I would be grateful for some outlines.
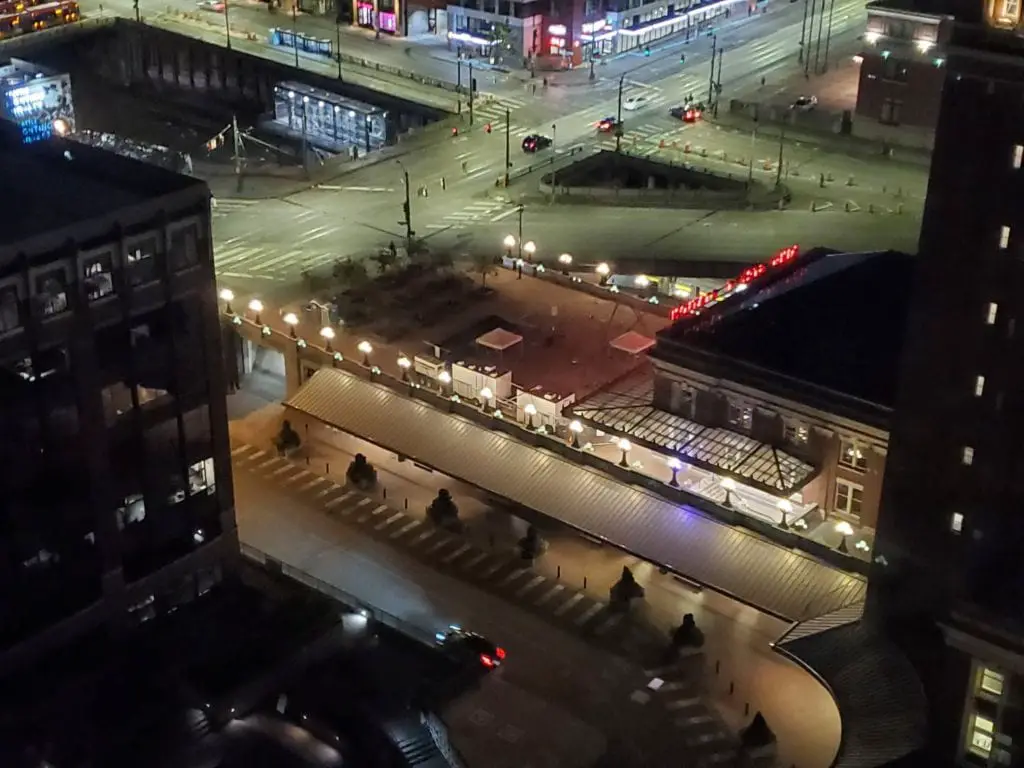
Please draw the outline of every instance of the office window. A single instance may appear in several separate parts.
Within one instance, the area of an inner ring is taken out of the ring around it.
[[[953,533],[958,534],[962,532],[964,517],[962,513],[958,512],[954,512],[951,517],[950,528]]]
[[[204,492],[209,495],[214,493],[215,489],[215,470],[213,458],[208,458],[190,465],[189,470],[189,489],[190,495],[194,495]]]
[[[992,749],[994,730],[994,722],[990,719],[978,714],[973,714],[970,719],[967,743],[967,751],[979,757],[988,758]]]
[[[63,313],[68,309],[67,276],[63,267],[57,267],[34,276],[34,303],[43,317],[51,317]]]
[[[886,98],[883,103],[879,117],[879,121],[884,124],[891,125],[898,125],[900,124],[903,101],[898,99]]]
[[[170,232],[169,255],[171,270],[176,272],[187,269],[199,263],[199,226],[196,221],[177,224]]]
[[[974,396],[979,397],[983,395],[985,384],[985,377],[982,375],[978,375],[975,377],[974,388]]]
[[[974,448],[969,446],[962,447],[961,460],[963,465],[969,466],[973,464],[974,452]]]
[[[997,0],[995,5],[996,11],[996,19],[1007,22],[1011,24],[1015,24],[1019,21],[1020,13],[1020,0]]]
[[[836,482],[835,501],[834,507],[835,511],[852,515],[859,516],[862,508],[863,494],[863,487],[857,484],[846,481],[838,478]]]
[[[1009,226],[1003,225],[1000,230],[999,243],[999,249],[1005,249],[1008,247],[1010,238],[1011,230]]]
[[[8,284],[0,287],[0,334],[7,333],[22,328],[19,294],[17,286]]]
[[[977,688],[977,692],[987,694],[995,697],[999,697],[1003,696],[1005,678],[1004,675],[990,668],[983,667],[978,671]]]
[[[727,424],[741,431],[749,431],[752,423],[752,407],[739,403],[730,402],[728,407],[727,416]]]
[[[134,287],[143,285],[153,282],[158,279],[158,273],[156,261],[157,247],[157,239],[154,235],[139,239],[127,245],[125,261],[129,284]]]
[[[986,324],[991,325],[995,324],[998,311],[998,304],[991,302],[987,305],[986,316]]]
[[[1013,146],[1012,159],[1012,167],[1015,169],[1020,169],[1024,160],[1024,145],[1018,144]]]
[[[840,452],[838,462],[841,465],[862,472],[867,470],[867,462],[866,457],[862,450],[853,442],[843,440],[840,445]]]
[[[796,423],[786,423],[784,434],[784,439],[786,443],[796,446],[801,446],[807,443],[809,436],[809,430],[806,426]]]
[[[113,256],[112,251],[86,256],[82,262],[82,279],[87,300],[91,303],[112,295],[114,291],[113,264]]]

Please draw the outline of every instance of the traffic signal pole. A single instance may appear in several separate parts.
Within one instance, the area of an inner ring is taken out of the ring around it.
[[[713,103],[715,79],[715,64],[717,52],[717,35],[713,36],[711,63],[709,78],[708,104],[709,106]]]
[[[622,116],[623,92],[625,75],[620,76],[617,101],[617,116],[616,120],[617,124],[615,128],[616,134],[616,153],[620,152],[622,132]]]
[[[504,185],[507,189],[510,183],[510,169],[511,165],[510,152],[510,137],[511,133],[510,116],[510,109],[505,109],[505,123],[506,127],[505,138],[505,162]]]

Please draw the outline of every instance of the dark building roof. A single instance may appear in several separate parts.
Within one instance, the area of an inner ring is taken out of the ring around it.
[[[31,144],[23,143],[19,126],[0,120],[0,177],[6,182],[0,185],[0,209],[7,213],[0,235],[0,247],[11,246],[39,235],[61,229],[79,222],[97,218],[161,197],[183,191],[204,189],[206,185],[201,180],[177,174],[159,167],[70,140],[55,138]]]
[[[869,12],[874,9],[901,11],[942,16],[954,16],[957,20],[969,23],[981,23],[983,4],[972,0],[877,0],[868,4]]]
[[[661,332],[653,356],[673,363],[673,347],[686,348],[738,363],[737,369],[757,370],[760,388],[773,377],[787,383],[795,382],[888,409],[893,407],[915,258],[898,252],[840,253],[817,251],[802,256],[782,275],[769,274],[752,284],[750,289],[732,297],[695,318],[682,320]]]

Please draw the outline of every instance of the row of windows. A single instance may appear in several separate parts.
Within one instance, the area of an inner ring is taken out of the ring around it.
[[[998,718],[999,702],[1003,699],[1006,687],[1006,679],[1003,673],[986,666],[978,665],[974,674],[963,749],[967,754],[990,764],[1005,765],[1010,764],[1010,753],[1000,745],[1009,744],[1009,738],[1005,735],[997,735],[996,722]]]
[[[116,292],[115,271],[124,270],[126,284],[131,288],[142,287],[157,281],[161,273],[158,263],[161,236],[153,232],[127,239],[123,255],[114,245],[79,253],[76,266],[71,259],[63,259],[29,270],[28,285],[19,276],[0,281],[0,336],[21,329],[24,324],[23,303],[31,297],[34,313],[43,318],[58,316],[70,308],[69,294],[76,282],[81,284],[83,296],[90,304],[113,298]],[[200,226],[198,220],[194,219],[169,225],[169,247],[166,255],[168,269],[172,272],[181,272],[199,265]]]

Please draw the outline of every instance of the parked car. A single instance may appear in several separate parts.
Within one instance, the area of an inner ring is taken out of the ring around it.
[[[446,631],[437,633],[435,637],[438,646],[446,656],[455,661],[461,663],[476,662],[488,670],[499,667],[506,658],[505,650],[480,634],[465,630],[457,625],[450,625]]]
[[[804,95],[797,98],[792,104],[790,108],[796,111],[806,112],[814,109],[818,103],[817,97],[813,95]]]
[[[670,108],[670,116],[681,120],[688,123],[693,123],[701,119],[704,109],[704,104],[688,103],[684,105]]]
[[[221,13],[223,13],[225,9],[225,0],[198,0],[197,7],[202,10],[206,10]]]
[[[552,138],[538,134],[528,136],[523,139],[522,146],[523,151],[529,153],[534,153],[550,147],[553,142]]]
[[[649,100],[646,95],[639,94],[628,97],[623,103],[623,109],[630,111],[635,111],[647,105]]]
[[[599,132],[606,133],[611,133],[621,124],[616,117],[610,116],[604,118],[597,123],[597,128]]]

